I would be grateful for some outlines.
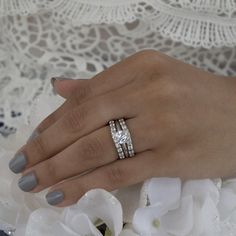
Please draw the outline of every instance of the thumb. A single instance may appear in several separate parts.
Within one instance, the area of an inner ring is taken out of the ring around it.
[[[55,77],[51,79],[51,82],[54,89],[57,94],[65,98],[66,99],[70,97],[72,93],[79,89],[84,83],[88,82],[87,80],[79,79],[75,79],[77,80],[72,79],[57,77]]]

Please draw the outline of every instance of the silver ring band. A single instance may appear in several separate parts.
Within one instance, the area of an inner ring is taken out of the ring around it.
[[[125,156],[125,158],[129,157],[129,155],[127,147],[125,142],[121,143],[118,141],[119,145],[120,144]],[[121,136],[122,134],[121,132],[123,129],[119,120],[116,120],[115,122],[116,126],[116,130],[120,133]],[[117,136],[119,135],[118,133]],[[120,136],[119,138],[121,138]]]
[[[111,131],[112,138],[114,142],[119,158],[117,159],[122,159],[135,156],[134,148],[129,130],[126,124],[124,119],[119,119],[117,120],[113,120],[109,121],[109,124]]]
[[[126,124],[124,120],[125,119],[119,119],[120,124],[122,128],[122,130],[124,130],[128,132],[129,134],[129,139],[127,143],[127,147],[129,155],[129,157],[133,157],[135,155],[134,150],[134,149],[130,133]]]

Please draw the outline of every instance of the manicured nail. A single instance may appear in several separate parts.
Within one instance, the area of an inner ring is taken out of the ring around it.
[[[39,136],[39,133],[35,130],[30,136],[27,141],[27,143],[33,140],[34,139],[38,136]]]
[[[38,185],[38,181],[36,175],[34,173],[30,173],[20,178],[18,182],[18,185],[20,189],[26,192],[28,192],[32,190]]]
[[[54,84],[56,80],[60,81],[65,80],[68,78],[60,77],[55,77],[51,78],[51,83],[54,88]]]
[[[11,171],[17,174],[23,171],[25,168],[27,164],[27,160],[26,156],[22,153],[19,153],[15,155],[13,159],[9,162],[9,167]]]
[[[51,192],[46,195],[46,199],[49,204],[54,206],[59,204],[60,203],[64,200],[64,193],[61,191],[54,191],[52,192]]]

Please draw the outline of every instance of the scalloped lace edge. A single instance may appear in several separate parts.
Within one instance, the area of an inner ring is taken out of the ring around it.
[[[0,0],[0,16],[14,15],[18,14],[25,15],[36,13],[39,9],[36,3],[32,0]]]
[[[58,13],[62,17],[73,22],[73,23],[80,24],[107,23],[109,24],[114,23],[122,23],[131,22],[137,19],[137,15],[133,6],[141,1],[139,0],[133,1],[129,4],[125,3],[115,4],[105,4],[101,5],[97,4],[93,4],[85,2],[81,2],[74,0],[58,0],[54,2],[48,7],[54,9],[53,11]]]
[[[236,2],[233,0],[182,0],[178,3],[184,8],[191,9],[195,11],[207,11],[216,13],[220,15],[221,14],[223,14],[232,15],[236,8]]]
[[[158,30],[163,37],[170,38],[174,41],[181,42],[188,46],[209,48],[216,47],[221,47],[225,46],[232,47],[236,46],[236,24],[214,23],[210,21],[191,19],[187,19],[183,17],[170,15],[165,13],[160,13],[151,23],[151,28],[154,30]]]
[[[70,3],[74,1],[79,4],[86,4],[90,6],[90,7],[95,6],[103,6],[108,7],[115,6],[113,7],[129,5],[133,3],[146,2],[148,3],[150,0],[128,0],[128,4],[126,0],[120,0],[116,2],[112,1],[98,0],[95,1],[91,0],[76,0],[78,1],[72,0],[55,0],[51,1],[47,0],[0,0],[0,15],[3,16],[11,14],[28,14],[33,13],[41,8],[41,7],[46,8],[50,6],[57,6],[61,4],[65,5],[65,3]],[[184,8],[189,9],[196,11],[204,11],[213,12],[219,14],[227,14],[229,15],[235,12],[236,4],[235,0],[179,0],[178,5]],[[155,1],[160,2],[160,0]],[[161,1],[163,4],[163,0]]]
[[[175,41],[181,42],[189,46],[198,47],[203,47],[207,48],[227,46],[232,47],[236,45],[236,18],[221,17],[208,13],[191,12],[187,9],[171,7],[160,0],[146,0],[147,6],[150,6],[146,8],[142,5],[145,9],[138,12],[139,4],[146,2],[142,0],[134,0],[128,3],[123,1],[118,4],[103,4],[105,5],[93,4],[90,2],[71,0],[57,0],[46,4],[47,8],[53,10],[54,14],[65,20],[70,21],[75,25],[92,24],[99,24],[103,23],[110,24],[115,23],[122,24],[134,21],[138,19],[144,19],[150,26],[151,31],[159,30],[163,37],[168,37]],[[34,10],[37,11],[37,5],[31,0],[10,0],[0,0],[0,7],[8,3],[13,8],[8,10],[13,13],[17,6],[22,6],[17,10],[25,14],[34,6]]]
[[[58,0],[56,4],[53,5],[54,11],[61,17],[72,22],[75,25],[103,23],[123,23],[130,22],[142,18],[150,22],[149,23],[152,31],[159,30],[163,37],[168,37],[175,41],[183,42],[186,45],[196,47],[203,47],[207,48],[227,46],[232,47],[236,45],[236,20],[234,19],[224,18],[202,13],[200,17],[198,12],[193,12],[193,14],[189,14],[189,10],[185,9],[177,9],[164,4],[160,1],[154,0],[149,0],[149,4],[153,7],[153,10],[138,14],[135,10],[134,4],[139,4],[142,0],[127,4],[123,4],[113,6],[109,5],[101,6],[78,2],[74,0]]]
[[[48,7],[52,9],[57,12],[61,16],[75,23],[80,24],[103,23],[123,23],[142,18],[151,18],[159,12],[171,13],[173,16],[178,15],[188,19],[194,18],[199,19],[203,16],[208,20],[213,22],[216,21],[221,21],[226,22],[233,21],[234,24],[236,24],[236,18],[222,17],[216,15],[216,13],[212,7],[212,13],[209,8],[210,6],[206,5],[199,8],[199,11],[193,11],[194,5],[190,8],[180,8],[171,6],[165,3],[161,0],[133,0],[128,3],[112,4],[92,4],[88,2],[73,0],[58,0],[51,3]],[[144,9],[142,12],[140,9],[142,6]],[[204,12],[207,8],[210,12]],[[145,8],[145,4],[150,7]],[[183,2],[182,5],[187,5]],[[200,11],[202,8],[203,12]]]

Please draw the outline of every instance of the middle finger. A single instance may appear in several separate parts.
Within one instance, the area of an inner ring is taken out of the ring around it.
[[[54,185],[62,181],[72,177],[75,177],[83,173],[102,166],[108,164],[117,160],[118,154],[112,139],[109,126],[106,126],[80,139],[64,150],[51,158],[27,170],[22,178],[20,179],[19,184],[20,188],[25,191],[29,191],[38,192],[46,188]],[[146,124],[141,118],[134,118],[126,121],[131,133],[133,143],[136,153],[139,153],[151,148],[151,143],[143,138],[143,131],[148,129]]]
[[[138,106],[134,96],[129,96],[131,87],[125,87],[125,88],[111,92],[108,94],[102,95],[90,100],[83,104],[82,104],[68,112],[58,121],[30,142],[25,145],[15,156],[9,164],[10,169],[15,173],[19,173],[26,169],[35,165],[55,155],[77,140],[106,125],[111,120],[123,117],[128,118],[135,117],[138,109]]]

